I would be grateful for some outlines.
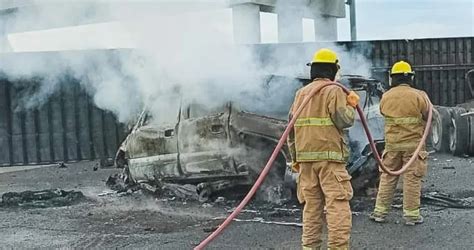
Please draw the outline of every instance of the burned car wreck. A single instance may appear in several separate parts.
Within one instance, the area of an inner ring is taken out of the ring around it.
[[[154,123],[149,111],[144,110],[117,152],[115,162],[116,166],[124,169],[124,176],[128,182],[155,191],[165,183],[176,184],[194,184],[200,200],[205,201],[215,194],[228,191],[236,191],[240,187],[245,191],[252,185],[275,147],[287,124],[287,113],[297,89],[310,82],[306,79],[298,79],[276,76],[272,76],[267,79],[265,86],[268,96],[248,96],[263,104],[270,104],[273,108],[262,108],[270,105],[248,105],[244,103],[229,102],[217,108],[210,109],[197,103],[182,105],[178,111],[176,123]],[[359,118],[357,117],[354,126],[346,132],[351,153],[347,169],[353,177],[352,182],[355,192],[360,193],[377,183],[378,169],[373,158]],[[379,150],[383,150],[383,118],[379,112],[379,102],[384,90],[382,83],[376,80],[355,75],[344,75],[339,82],[360,94],[361,100],[360,104],[364,111]],[[283,147],[259,195],[266,201],[274,201],[276,196],[281,200],[288,199],[295,187],[296,174],[291,172],[289,165],[291,161],[287,147]],[[278,91],[278,97],[275,101],[274,91]]]

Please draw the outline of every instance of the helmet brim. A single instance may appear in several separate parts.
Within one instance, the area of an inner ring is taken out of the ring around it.
[[[311,64],[318,63],[327,63],[325,62],[310,62],[306,63],[307,64],[305,65],[310,67],[313,65]],[[336,65],[338,68],[339,69],[341,68],[339,62],[338,64],[338,60],[336,63],[331,63],[333,62],[329,63],[326,64],[330,64],[336,64]]]
[[[409,75],[414,76],[415,74],[415,72],[413,71],[411,72],[397,73],[390,73],[390,76],[398,75],[402,75],[409,76]]]

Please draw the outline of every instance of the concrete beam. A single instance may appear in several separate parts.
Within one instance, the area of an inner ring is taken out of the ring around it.
[[[345,18],[345,0],[229,0],[229,7],[244,4],[255,4],[259,6],[261,12],[278,13],[287,8],[295,9],[299,9],[302,13],[303,17],[308,18],[312,18],[323,15],[326,16],[330,16],[340,18]]]
[[[303,40],[303,34],[302,15],[301,11],[283,11],[278,13],[278,40],[283,43],[302,42]]]
[[[327,16],[339,18],[345,18],[346,14],[345,7],[345,0],[310,0],[312,1],[308,4],[308,8],[313,11],[313,15],[316,16]]]
[[[0,53],[3,53],[12,52],[12,48],[7,37],[8,36],[1,36],[0,34]]]
[[[275,7],[277,3],[277,0],[230,0],[229,2],[229,6],[232,7],[236,5],[247,4],[255,4],[261,6],[270,6]]]
[[[254,4],[247,3],[233,6],[232,10],[233,16],[233,25],[234,41],[239,44],[256,44],[261,42],[260,15],[260,9],[258,5]]]

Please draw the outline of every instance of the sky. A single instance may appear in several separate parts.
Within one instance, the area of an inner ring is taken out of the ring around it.
[[[423,38],[454,37],[474,36],[474,0],[356,0],[358,40],[367,40],[406,39]],[[133,36],[129,35],[117,22],[104,23],[63,28],[14,34],[8,36],[10,44],[14,51],[34,51],[103,48],[123,48],[134,47]],[[211,15],[214,20],[213,24],[216,31],[225,40],[232,42],[233,38],[232,29],[232,12],[229,8],[202,13],[188,13],[182,18],[194,18],[198,19],[203,15]],[[278,43],[277,14],[261,13],[261,35],[263,43]],[[349,8],[346,8],[346,18],[338,19],[338,41],[350,40]],[[304,32],[303,41],[314,41],[314,29],[313,20],[303,18],[302,23]]]
[[[359,40],[376,40],[399,39],[450,37],[474,36],[474,0],[356,0],[357,35]],[[262,16],[262,42],[277,42],[276,15],[263,13]],[[338,40],[343,41],[350,40],[349,6],[346,6],[346,18],[338,19]],[[303,20],[304,34],[304,41],[310,41],[314,40],[314,28],[311,24],[311,20]]]
[[[356,0],[358,38],[362,40],[387,39],[439,37],[447,37],[474,36],[474,0]],[[350,40],[349,23],[349,18],[338,20],[338,33],[340,40]],[[347,16],[349,12],[347,8],[346,12]]]

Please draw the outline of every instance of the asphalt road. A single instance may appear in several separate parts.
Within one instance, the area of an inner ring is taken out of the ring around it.
[[[124,196],[104,193],[107,189],[103,183],[109,175],[118,171],[114,169],[101,169],[93,171],[94,162],[82,162],[68,165],[68,168],[60,169],[55,166],[10,172],[0,174],[0,194],[13,191],[37,190],[55,188],[80,190],[87,196],[87,200],[76,205],[65,207],[35,208],[0,208],[0,236],[1,248],[142,248],[165,249],[189,249],[195,246],[219,224],[221,217],[225,216],[235,203],[214,204],[211,208],[195,202],[172,201],[154,198],[139,192]],[[356,201],[358,211],[353,218],[352,248],[357,249],[415,248],[420,249],[474,249],[474,210],[443,208],[423,205],[422,212],[425,217],[425,223],[415,227],[403,226],[400,209],[394,209],[387,224],[376,224],[368,220],[368,215],[374,204],[370,197]],[[209,248],[246,249],[299,249],[301,228],[296,226],[287,226],[249,222],[234,222]],[[474,175],[473,159],[456,158],[446,155],[432,155],[430,162],[429,174],[424,184],[424,192],[439,191],[459,197],[472,199],[474,192],[472,182]],[[300,222],[299,206],[294,203],[281,207],[264,204],[253,204],[238,218],[245,219],[261,218],[266,221]]]

